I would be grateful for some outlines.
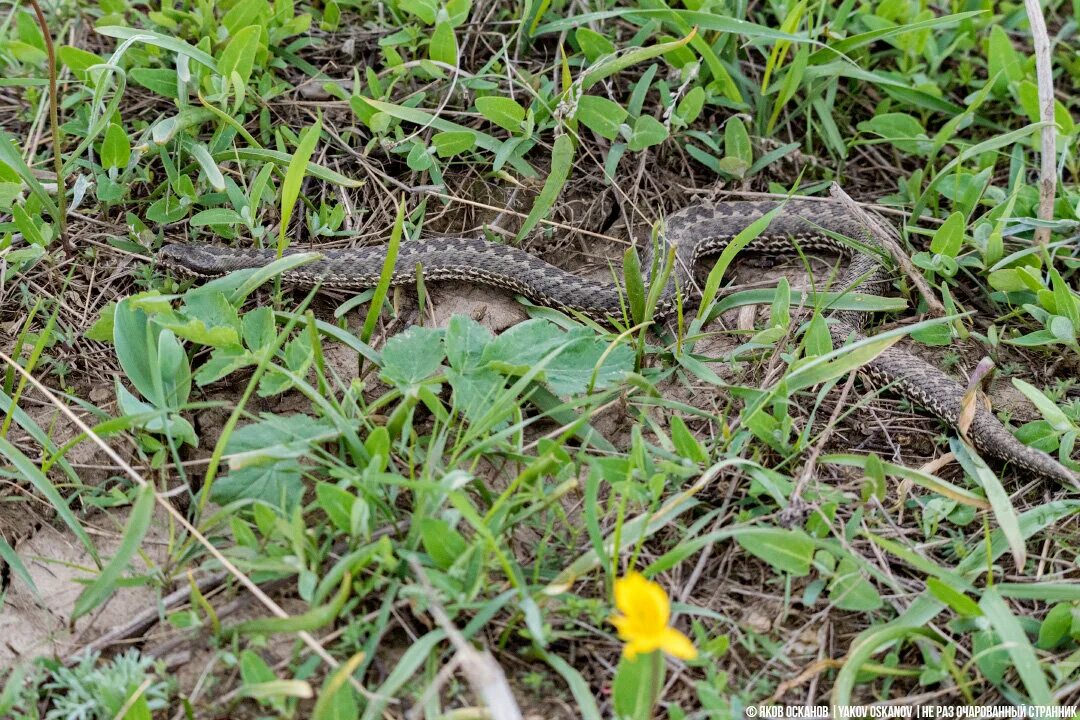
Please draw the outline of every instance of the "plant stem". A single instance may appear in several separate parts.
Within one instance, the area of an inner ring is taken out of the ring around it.
[[[71,245],[67,230],[66,207],[66,184],[63,178],[60,135],[58,116],[58,86],[56,57],[52,37],[43,12],[37,0],[28,0],[34,11],[45,42],[49,68],[49,106],[53,151],[53,159],[56,178],[58,215],[58,230],[65,253],[70,257],[74,255],[74,249]]]

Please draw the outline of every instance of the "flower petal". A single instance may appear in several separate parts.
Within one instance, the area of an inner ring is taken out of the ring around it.
[[[660,648],[658,642],[659,638],[655,636],[635,638],[627,642],[624,647],[623,653],[627,659],[632,660],[639,654],[643,655],[651,653]]]
[[[642,585],[648,582],[641,574],[635,571],[631,571],[622,578],[616,579],[614,586],[614,596],[616,608],[625,615],[632,615],[636,606],[636,599],[639,594]]]
[[[680,659],[687,660],[693,659],[697,657],[697,651],[689,638],[681,632],[673,628],[669,627],[664,630],[659,642],[659,648],[668,654]]]
[[[643,623],[659,631],[668,624],[670,617],[670,603],[666,592],[658,583],[646,581],[640,590],[640,594],[637,603],[637,609]]]

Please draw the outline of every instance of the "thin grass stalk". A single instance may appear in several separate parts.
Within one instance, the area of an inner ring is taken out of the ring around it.
[[[74,255],[74,249],[71,244],[67,229],[66,206],[66,184],[64,180],[58,113],[58,82],[55,49],[51,34],[43,12],[37,0],[27,0],[34,11],[45,42],[48,61],[49,81],[49,108],[53,150],[53,160],[56,179],[59,235],[65,252],[69,257]]]

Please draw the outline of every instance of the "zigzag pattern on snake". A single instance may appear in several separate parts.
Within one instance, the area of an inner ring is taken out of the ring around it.
[[[478,239],[442,237],[401,243],[392,278],[393,285],[415,283],[418,264],[426,280],[461,280],[511,290],[544,305],[580,312],[601,321],[623,317],[620,289],[614,284],[585,279],[554,266],[522,250]],[[885,284],[884,268],[869,252],[853,252],[849,244],[836,240],[830,233],[852,239],[870,249],[879,244],[840,204],[802,199],[789,199],[763,232],[745,250],[770,255],[791,253],[796,243],[801,250],[840,253],[849,260],[836,286],[843,292],[858,286],[859,292],[880,294]],[[654,315],[659,318],[674,312],[677,291],[693,289],[690,273],[701,258],[721,252],[741,230],[778,206],[778,202],[734,201],[690,206],[668,217],[661,238],[675,253],[675,271],[661,295]],[[912,354],[893,345],[862,368],[872,381],[908,398],[954,427],[958,427],[966,388],[960,382]],[[284,282],[297,286],[365,289],[378,284],[386,256],[386,246],[324,250],[320,259],[281,274]],[[1047,453],[1024,445],[979,402],[967,436],[979,451],[1041,475],[1075,485],[1079,477]],[[265,266],[277,257],[271,249],[241,249],[173,244],[162,248],[158,262],[167,267],[202,278],[217,277],[236,270]],[[834,313],[829,328],[836,346],[860,337],[865,314],[849,312]],[[647,252],[641,266],[651,266]]]

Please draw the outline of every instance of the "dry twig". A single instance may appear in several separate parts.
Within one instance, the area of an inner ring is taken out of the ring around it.
[[[1056,125],[1054,119],[1054,92],[1050,43],[1045,21],[1039,0],[1025,0],[1024,4],[1031,29],[1034,50],[1036,58],[1036,74],[1040,113],[1040,120],[1043,124],[1041,132],[1041,146],[1039,219],[1048,221],[1053,219],[1053,208],[1056,191]],[[1035,230],[1035,238],[1038,244],[1046,244],[1050,238],[1050,228],[1040,227]]]

